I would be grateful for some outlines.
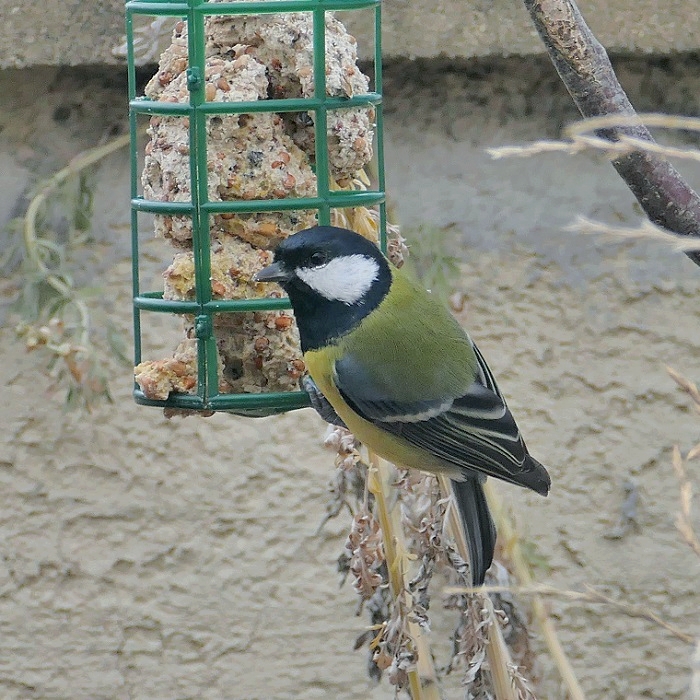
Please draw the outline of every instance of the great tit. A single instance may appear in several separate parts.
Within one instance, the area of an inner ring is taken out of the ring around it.
[[[274,262],[256,274],[256,281],[278,282],[289,296],[298,327],[304,360],[312,381],[305,385],[322,416],[329,422],[344,423],[357,439],[385,459],[404,467],[447,474],[453,481],[454,492],[465,528],[473,585],[482,585],[492,559],[497,535],[482,486],[487,474],[547,495],[551,481],[545,467],[530,456],[516,424],[480,351],[446,308],[410,276],[392,265],[374,244],[355,232],[335,227],[317,226],[289,236],[274,250]]]

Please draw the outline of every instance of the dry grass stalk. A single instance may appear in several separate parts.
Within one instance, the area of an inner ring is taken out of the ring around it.
[[[568,691],[570,700],[585,700],[585,695],[579,683],[575,673],[562,647],[553,622],[541,597],[535,594],[532,601],[532,609],[550,654],[558,669],[561,677]],[[498,530],[505,543],[505,548],[510,557],[516,577],[524,586],[534,586],[534,579],[530,567],[523,553],[517,533],[514,527],[512,519],[505,511],[488,481],[485,486],[488,501],[494,516]]]
[[[691,519],[693,491],[686,467],[688,462],[700,456],[700,444],[696,444],[688,453],[684,460],[677,445],[673,448],[672,462],[676,476],[679,482],[680,496],[680,511],[677,516],[676,525],[683,539],[698,557],[700,557],[700,541],[694,529]],[[691,660],[691,679],[689,693],[690,700],[700,700],[700,641],[695,640],[695,650]],[[700,412],[700,392],[695,384],[667,365],[667,372],[683,391],[689,395],[697,412]]]
[[[693,492],[692,484],[687,474],[686,463],[700,454],[700,445],[696,445],[688,454],[684,460],[678,447],[674,445],[672,461],[675,473],[679,481],[680,491],[680,511],[677,516],[676,525],[683,539],[698,557],[700,557],[700,541],[693,527],[691,515]]]
[[[691,516],[693,493],[693,486],[688,476],[686,464],[700,456],[700,443],[694,446],[683,459],[680,449],[676,444],[673,449],[672,462],[676,476],[679,482],[680,496],[680,511],[677,516],[676,525],[683,539],[698,557],[700,557],[700,541],[694,529]],[[666,366],[667,372],[683,391],[689,395],[697,412],[700,412],[700,392],[695,384],[683,376],[673,368]]]
[[[631,126],[637,126],[643,123],[647,126],[686,130],[700,132],[700,118],[685,117],[661,114],[643,114],[634,116],[610,115],[580,120],[566,127],[563,132],[566,140],[540,140],[524,146],[508,146],[486,149],[494,159],[509,157],[528,157],[544,153],[558,152],[573,155],[590,150],[600,151],[607,157],[612,159],[634,152],[643,152],[666,157],[673,157],[696,161],[700,161],[700,151],[694,147],[688,149],[662,145],[654,142],[621,133],[615,142],[591,133],[601,129]]]
[[[639,115],[608,115],[586,119],[574,123],[564,129],[565,140],[541,140],[522,146],[509,146],[486,149],[494,159],[509,157],[528,157],[539,154],[557,152],[573,155],[590,150],[595,150],[612,160],[634,153],[644,153],[665,158],[677,158],[700,161],[700,151],[696,148],[681,148],[659,144],[655,142],[623,133],[619,133],[615,142],[595,134],[601,130],[640,126],[643,122],[645,126],[700,132],[700,118],[652,113]],[[685,235],[679,235],[648,220],[643,222],[637,227],[619,227],[581,217],[564,230],[578,233],[601,234],[619,238],[655,240],[671,246],[677,251],[691,254],[700,251],[700,243],[696,238]]]
[[[563,229],[563,230],[585,234],[601,234],[616,238],[621,238],[635,240],[652,240],[670,246],[675,250],[681,252],[690,252],[700,250],[700,239],[677,235],[653,224],[647,220],[643,221],[636,227],[611,226],[603,222],[595,221],[579,215],[573,223]]]
[[[691,700],[700,700],[700,641],[696,645],[694,654],[691,662],[692,672],[689,696]]]
[[[487,594],[482,592],[483,589],[477,588],[472,591],[486,611],[488,641],[486,645],[486,654],[488,658],[494,690],[497,700],[517,700],[515,688],[512,677],[515,667],[504,639],[491,601]],[[464,561],[469,561],[468,547],[457,509],[454,505],[447,510],[448,528],[457,548],[458,553]],[[443,498],[451,499],[452,487],[449,479],[443,475],[438,475],[438,481]]]
[[[678,639],[686,643],[692,643],[696,641],[693,635],[666,621],[647,607],[642,605],[635,605],[617,600],[594,588],[588,584],[584,584],[585,591],[565,590],[542,584],[531,583],[533,584],[515,587],[488,586],[483,589],[487,592],[501,592],[506,591],[522,595],[558,597],[571,601],[610,605],[620,612],[630,617],[645,620],[661,627]],[[448,587],[445,592],[452,593],[461,593],[472,590],[468,588],[454,587]]]

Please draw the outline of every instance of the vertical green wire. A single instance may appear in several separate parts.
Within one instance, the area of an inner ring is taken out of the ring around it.
[[[205,83],[205,46],[204,13],[200,10],[205,0],[189,0],[188,23],[188,46],[189,66],[187,75],[190,94],[190,165],[193,243],[196,300],[202,309],[195,319],[195,334],[197,338],[198,394],[205,402],[218,392],[218,357],[211,313],[204,310],[203,305],[211,301],[211,274],[209,214],[201,208],[208,200],[207,135],[207,115],[199,108],[206,102]]]
[[[138,194],[138,182],[139,184],[137,149],[138,145],[137,114],[134,110],[130,108],[129,113],[130,145],[130,193],[132,201]],[[137,297],[140,293],[139,246],[138,232],[139,228],[138,212],[133,206],[130,211],[131,227],[132,265],[132,292],[133,298]],[[136,96],[136,82],[133,37],[133,14],[127,9],[125,17],[127,49],[128,98],[130,103]],[[141,361],[142,353],[141,325],[141,310],[133,306],[134,361],[134,365],[138,365]]]
[[[381,4],[377,4],[374,9],[374,81],[375,85],[374,89],[379,95],[383,94],[382,64],[382,27]],[[386,192],[385,181],[384,141],[383,132],[383,101],[375,106],[376,128],[375,127],[377,162],[377,183],[379,191]],[[379,241],[381,250],[385,253],[387,252],[387,239],[386,200],[379,203],[379,233],[380,237]]]
[[[319,197],[324,200],[318,212],[318,224],[323,225],[330,225],[329,172],[327,133],[326,79],[325,22],[325,9],[323,0],[319,0],[317,6],[313,11],[313,55],[314,75],[314,97],[321,102],[321,106],[316,110],[314,122],[315,130],[317,191]]]

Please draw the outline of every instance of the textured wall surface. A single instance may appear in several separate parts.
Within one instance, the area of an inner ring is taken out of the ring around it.
[[[426,57],[443,55],[460,57],[540,53],[542,48],[520,0],[384,0],[384,48],[386,56]],[[40,4],[29,0],[0,0],[0,67],[19,67],[35,65],[76,65],[114,63],[120,60],[112,51],[122,44],[124,31],[123,0],[88,2],[84,0],[54,0]],[[612,51],[658,53],[693,50],[700,47],[700,0],[580,0],[579,7],[602,43]],[[342,15],[363,46],[370,46],[371,17],[365,13],[349,12]]]
[[[258,421],[227,416],[166,421],[158,411],[131,402],[129,369],[112,364],[114,402],[86,415],[67,413],[38,362],[6,324],[0,331],[4,385],[0,413],[0,695],[6,700],[265,700],[394,698],[386,683],[375,688],[366,678],[364,653],[351,650],[367,619],[355,617],[356,598],[349,585],[339,589],[335,565],[350,523],[346,513],[316,533],[324,514],[333,457],[321,449],[322,423],[310,410]],[[535,455],[551,468],[554,489],[548,499],[505,486],[499,490],[514,511],[522,533],[548,562],[538,580],[568,590],[592,583],[617,599],[649,608],[671,623],[698,635],[697,586],[700,564],[680,540],[674,523],[679,498],[669,456],[674,442],[687,450],[698,438],[698,417],[664,371],[665,361],[695,380],[700,374],[700,270],[658,243],[614,244],[561,232],[578,213],[633,225],[641,216],[630,195],[605,160],[591,156],[541,156],[527,160],[491,161],[483,148],[553,135],[575,112],[547,61],[519,59],[485,63],[396,62],[387,71],[387,181],[409,241],[436,226],[462,263],[456,285],[465,295],[464,320],[492,366]],[[0,223],[21,212],[34,182],[125,125],[124,86],[109,72],[48,69],[0,72],[0,94],[13,109],[0,112]],[[589,699],[682,698],[688,685],[691,648],[657,626],[605,608],[554,597],[548,602],[567,652]],[[99,273],[101,293],[93,308],[129,335],[128,166],[124,152],[102,162],[95,175],[96,218],[83,267]],[[700,92],[697,61],[619,61],[620,78],[639,108],[694,112]],[[169,348],[178,323],[154,314],[145,321],[147,349],[157,358]],[[638,488],[637,522],[622,539],[608,539],[620,516],[628,479]],[[439,586],[431,607],[440,665],[447,662],[452,614],[441,610]],[[563,698],[559,681],[533,626],[542,680],[539,698]],[[153,289],[172,252],[150,240],[141,253]],[[0,279],[0,299],[12,300],[23,280],[17,275]],[[464,697],[454,673],[444,694],[451,700]],[[700,183],[700,167],[680,164],[693,182]]]

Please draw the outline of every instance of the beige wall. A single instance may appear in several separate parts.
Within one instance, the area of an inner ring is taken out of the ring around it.
[[[474,56],[535,53],[542,50],[520,0],[414,0],[384,0],[384,52],[386,56]],[[55,0],[38,4],[35,0],[0,0],[0,67],[21,67],[33,65],[98,64],[119,62],[112,50],[122,43],[124,1]],[[579,6],[601,41],[613,52],[666,53],[700,48],[700,2],[696,0],[580,0]],[[369,38],[359,25],[355,27],[361,46],[368,46]],[[359,24],[368,24],[370,18],[363,17]]]

